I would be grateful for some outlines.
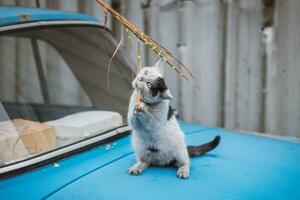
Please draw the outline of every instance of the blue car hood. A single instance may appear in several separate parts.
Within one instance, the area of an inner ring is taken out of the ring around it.
[[[33,22],[40,21],[49,21],[70,20],[86,21],[91,22],[98,22],[95,18],[88,15],[73,12],[69,12],[56,10],[37,8],[28,7],[6,6],[0,6],[0,27],[5,26],[23,23]]]
[[[176,178],[176,168],[165,168],[151,167],[139,176],[129,176],[126,169],[135,163],[135,157],[130,146],[130,136],[121,139],[109,145],[104,145],[65,160],[53,165],[4,181],[0,183],[0,196],[6,199],[125,199],[226,199],[299,199],[300,195],[299,187],[300,183],[300,144],[243,134],[235,133],[216,128],[209,128],[183,123],[182,127],[187,136],[187,143],[194,145],[201,144],[210,140],[216,135],[220,135],[222,139],[219,147],[205,155],[191,160],[191,171],[190,178],[186,180]]]

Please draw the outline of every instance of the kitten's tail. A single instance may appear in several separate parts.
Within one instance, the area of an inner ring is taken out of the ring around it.
[[[218,134],[212,141],[211,141],[207,143],[197,146],[187,146],[188,153],[190,157],[195,157],[200,156],[212,150],[217,147],[220,142],[221,138]]]

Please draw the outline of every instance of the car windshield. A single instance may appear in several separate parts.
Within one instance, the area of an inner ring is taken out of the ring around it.
[[[125,118],[131,87],[132,72],[129,63],[120,53],[113,59],[108,79],[107,67],[112,50],[116,47],[116,43],[112,38],[109,32],[105,32],[101,26],[76,26],[61,26],[42,28],[15,30],[0,34],[0,53],[3,57],[0,61],[0,167],[37,155],[98,135],[121,126],[126,123]]]

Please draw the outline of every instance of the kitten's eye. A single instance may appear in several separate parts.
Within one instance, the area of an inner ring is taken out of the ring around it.
[[[150,73],[147,71],[148,70],[144,71],[144,75],[146,76]]]
[[[151,88],[152,84],[151,82],[147,82],[147,87],[150,88]]]

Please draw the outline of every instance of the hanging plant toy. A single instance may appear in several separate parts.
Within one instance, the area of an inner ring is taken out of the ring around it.
[[[150,37],[123,16],[116,11],[112,8],[106,3],[102,0],[95,0],[104,10],[104,16],[105,32],[106,30],[106,25],[108,16],[108,12],[124,26],[125,26],[128,37],[129,44],[132,56],[132,49],[133,47],[129,30],[138,38],[138,45],[137,68],[137,73],[139,73],[141,66],[141,54],[140,41],[144,43],[148,48],[152,49],[153,52],[160,57],[174,70],[179,74],[179,76],[183,78],[192,84],[195,88],[199,89],[199,87],[196,83],[194,79],[192,74],[184,64],[171,54],[171,52]],[[110,67],[112,60],[120,48],[123,41],[123,28],[122,33],[120,41],[113,53],[110,59],[108,66],[108,83],[109,81],[109,75]],[[141,93],[137,97],[137,109],[140,110],[140,105]]]

